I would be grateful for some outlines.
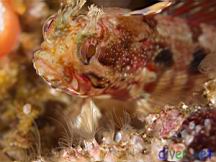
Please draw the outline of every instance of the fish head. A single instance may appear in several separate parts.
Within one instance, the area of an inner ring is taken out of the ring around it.
[[[48,19],[44,25],[43,30],[43,34],[44,40],[39,50],[34,53],[34,66],[38,74],[44,79],[53,87],[68,93],[77,95],[82,96],[90,96],[101,95],[106,87],[109,86],[109,80],[103,76],[112,76],[111,71],[98,62],[97,47],[100,43],[101,32],[102,28],[100,26],[98,22],[100,18],[103,14],[102,10],[101,10],[94,6],[89,7],[89,12],[81,11],[85,1],[79,0],[74,7],[68,6],[61,10],[56,14],[52,16]]]

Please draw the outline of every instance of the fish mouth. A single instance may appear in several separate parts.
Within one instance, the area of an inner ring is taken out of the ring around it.
[[[94,97],[100,95],[101,91],[100,92],[96,90],[95,89],[92,85],[91,79],[89,78],[84,74],[80,74],[75,70],[74,69],[73,65],[58,65],[54,63],[52,63],[51,58],[46,58],[43,54],[43,52],[44,51],[40,50],[34,53],[33,64],[35,69],[36,69],[37,74],[41,77],[52,87],[56,89],[66,93],[70,95],[73,95],[81,97]]]
[[[37,53],[35,53],[33,61],[33,65],[38,75],[44,79],[50,86],[56,89],[67,93],[71,95],[81,95],[85,96],[85,94],[80,92],[80,89],[79,80],[74,77],[70,80],[70,82],[65,80],[65,78],[64,74],[61,69],[55,67],[55,64],[48,63],[45,59],[38,56]]]

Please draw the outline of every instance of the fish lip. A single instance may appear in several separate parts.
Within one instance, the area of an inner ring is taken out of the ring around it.
[[[50,70],[50,68],[51,69],[47,64],[46,66],[45,60],[44,60],[40,58],[36,58],[36,56],[34,56],[33,61],[33,66],[36,71],[37,74],[41,77],[47,82],[50,84],[51,81],[52,83],[52,79],[50,79],[46,76],[49,72],[48,73],[49,70],[52,71],[52,72],[56,72],[53,70]],[[54,78],[57,78],[52,74],[48,74],[50,75]],[[45,69],[47,70],[43,70]],[[47,69],[49,69],[48,71]],[[53,87],[53,84],[52,85]]]
[[[33,58],[33,66],[36,71],[37,74],[51,87],[58,90],[66,93],[70,95],[75,95],[81,97],[88,97],[88,91],[87,91],[81,87],[80,83],[82,82],[81,79],[81,78],[75,76],[79,75],[75,73],[74,72],[73,77],[69,84],[63,79],[64,75],[65,74],[59,74],[51,64],[47,63],[44,59],[40,57],[35,54]],[[40,51],[40,49],[39,49],[34,52],[36,52]]]
[[[53,66],[46,62],[47,61],[40,57],[39,57],[36,55],[34,55],[33,61],[33,65],[38,75],[41,76],[44,81],[51,87],[57,90],[68,94],[74,96],[78,96],[84,98],[90,97],[91,98],[99,98],[105,96],[105,98],[109,98],[112,96],[108,93],[105,93],[107,92],[103,89],[96,89],[92,87],[91,82],[88,78],[85,78],[79,74],[78,75],[75,71],[73,74],[73,78],[68,83],[64,80],[62,78],[64,77],[64,73],[60,74],[53,68]]]

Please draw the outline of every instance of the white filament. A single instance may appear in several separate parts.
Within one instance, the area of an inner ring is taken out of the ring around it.
[[[127,14],[126,15],[126,16],[135,15],[144,15],[157,14],[161,12],[162,12],[162,10],[170,6],[171,4],[172,6],[172,2],[168,0],[169,1],[165,1],[159,2],[149,7],[139,10],[133,11]]]

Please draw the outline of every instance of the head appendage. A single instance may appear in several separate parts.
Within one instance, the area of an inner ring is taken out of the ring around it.
[[[82,34],[92,34],[96,32],[96,26],[99,19],[104,13],[103,10],[94,5],[92,5],[89,7],[89,11],[87,15],[88,17],[88,23],[82,32]]]
[[[169,7],[173,4],[174,4],[175,0],[160,0],[159,2],[153,5],[143,9],[139,10],[136,10],[128,13],[124,16],[137,15],[145,15],[143,16],[147,15],[156,14],[160,13],[165,9]]]
[[[75,10],[79,10],[85,5],[86,1],[87,0],[66,0],[66,6],[73,8]]]
[[[61,22],[65,23],[66,22],[67,22],[69,18],[74,16],[78,15],[83,6],[85,5],[86,1],[87,0],[66,0],[66,6],[65,4],[61,10],[59,10],[58,15],[60,15],[61,19]]]

